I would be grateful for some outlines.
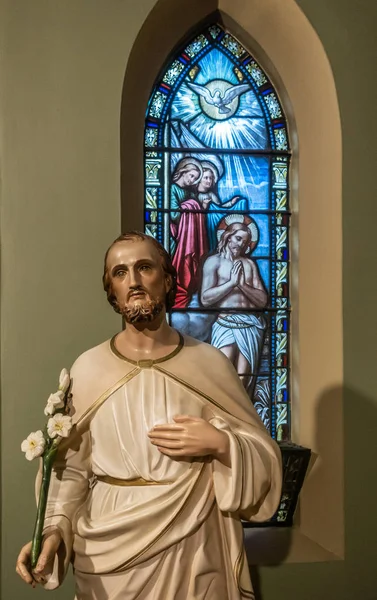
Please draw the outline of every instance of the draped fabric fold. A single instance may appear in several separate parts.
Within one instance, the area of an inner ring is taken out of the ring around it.
[[[208,251],[207,233],[204,214],[199,212],[202,208],[200,204],[194,199],[190,199],[181,203],[180,208],[186,211],[181,213],[176,235],[177,243],[176,249],[173,257],[172,262],[177,272],[177,293],[175,303],[175,308],[183,308],[187,307],[194,293],[198,292],[200,281],[199,272],[200,260]]]
[[[183,349],[172,358],[146,368],[138,368],[112,354],[108,342],[81,356],[72,370],[76,428],[74,433],[59,451],[59,459],[54,469],[45,525],[59,527],[65,540],[53,575],[45,586],[52,590],[61,583],[73,549],[78,600],[137,598],[141,600],[221,600],[253,597],[244,551],[240,517],[255,520],[265,520],[275,512],[280,496],[281,476],[280,451],[264,429],[231,364],[222,353],[210,346],[187,337]],[[169,422],[178,414],[188,414],[205,418],[228,435],[231,449],[231,468],[212,458],[174,460],[162,454],[149,441],[147,433],[155,424]],[[119,486],[95,480],[94,474],[129,481],[140,478],[158,485]],[[105,370],[106,375],[102,383],[98,384],[98,373]]]

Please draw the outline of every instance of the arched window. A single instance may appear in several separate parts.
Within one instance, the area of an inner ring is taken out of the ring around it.
[[[290,148],[286,118],[278,94],[265,71],[245,47],[218,23],[206,27],[177,48],[156,80],[148,105],[145,126],[145,231],[163,244],[171,253],[178,275],[178,291],[176,303],[169,316],[171,324],[182,332],[218,347],[231,359],[254,405],[272,436],[281,441],[290,440],[289,348],[290,301],[289,296],[289,182]]]

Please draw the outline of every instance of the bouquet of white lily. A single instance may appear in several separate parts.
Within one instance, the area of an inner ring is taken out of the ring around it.
[[[36,566],[41,550],[42,538],[49,486],[52,468],[56,455],[59,444],[63,437],[68,437],[72,427],[72,418],[66,414],[68,410],[69,391],[71,382],[69,374],[67,370],[63,369],[60,374],[58,391],[49,396],[44,412],[46,416],[50,416],[44,429],[33,432],[21,443],[21,450],[25,453],[27,461],[38,457],[42,457],[43,468],[40,492],[38,503],[37,514],[32,541],[31,560],[32,569]]]

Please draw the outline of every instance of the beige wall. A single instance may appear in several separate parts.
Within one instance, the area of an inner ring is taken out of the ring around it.
[[[120,200],[119,126],[121,93],[127,58],[137,33],[154,1],[62,0],[10,0],[2,2],[0,15],[2,68],[1,73],[1,176],[2,318],[1,322],[2,380],[2,493],[3,550],[2,599],[9,600],[37,597],[43,593],[29,590],[16,580],[14,564],[18,548],[30,538],[34,519],[33,480],[36,465],[28,463],[21,457],[20,443],[29,432],[43,423],[43,404],[48,394],[55,389],[56,378],[63,366],[69,367],[79,353],[113,335],[120,321],[108,307],[101,287],[102,263],[105,249],[120,232]],[[56,598],[73,598],[70,585],[56,594]]]
[[[68,366],[81,351],[111,335],[120,323],[106,307],[100,282],[103,251],[120,230],[120,191],[119,132],[122,85],[130,49],[155,0],[0,0],[0,115],[2,292],[1,303],[2,495],[2,597],[6,600],[41,596],[42,592],[25,589],[13,573],[14,558],[20,545],[29,538],[34,515],[32,495],[33,466],[26,464],[19,450],[20,441],[34,427],[40,426],[44,400],[55,384],[55,378],[62,366]],[[373,118],[375,102],[372,98],[375,43],[376,8],[372,0],[298,0],[323,42],[334,72],[342,117],[344,162],[343,195],[344,267],[345,442],[346,556],[345,562],[284,566],[259,570],[263,600],[288,599],[375,600],[374,559],[377,530],[374,515],[377,480],[374,439],[377,423],[377,381],[375,335],[377,330],[376,301],[376,254],[374,244],[376,215],[374,186],[376,122]],[[331,290],[318,282],[317,297],[331,305]],[[54,594],[54,598],[73,598],[71,582]],[[323,402],[318,408],[318,420],[331,413]],[[192,10],[200,10],[200,3],[195,1]],[[191,6],[178,0],[184,6],[183,15]]]

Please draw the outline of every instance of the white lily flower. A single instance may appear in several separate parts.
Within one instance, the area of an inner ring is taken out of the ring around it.
[[[58,413],[52,417],[48,420],[47,427],[48,434],[50,438],[63,437],[68,437],[69,434],[72,428],[72,417]]]
[[[26,454],[26,459],[30,461],[37,457],[41,456],[43,453],[45,448],[46,442],[42,431],[38,429],[38,431],[30,433],[28,437],[23,441],[21,445],[21,450]]]
[[[63,408],[64,406],[64,400],[65,394],[61,389],[53,394],[50,394],[49,398],[48,398],[46,406],[44,410],[44,414],[47,415],[53,415],[57,409]]]
[[[65,394],[68,389],[70,384],[70,376],[68,370],[64,368],[61,372],[59,378],[59,390],[63,391]]]

